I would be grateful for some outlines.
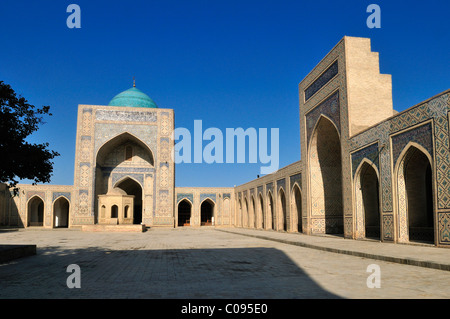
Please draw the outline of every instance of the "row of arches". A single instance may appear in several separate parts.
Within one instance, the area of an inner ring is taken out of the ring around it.
[[[194,224],[192,218],[193,205],[189,199],[185,198],[178,203],[177,212],[178,210],[178,226],[181,227],[186,226],[190,226]],[[214,219],[216,204],[209,198],[207,198],[201,202],[200,207],[200,226],[212,226],[214,223]]]
[[[432,157],[428,151],[417,143],[411,142],[406,145],[393,166],[393,199],[395,216],[392,216],[392,238],[400,242],[414,241],[431,243],[435,242],[436,223],[435,219]],[[344,228],[341,145],[337,127],[323,115],[318,121],[309,142],[308,163],[309,167],[308,204],[308,217],[317,220],[318,228],[310,230],[315,233],[344,235]],[[265,196],[259,193],[255,199],[253,195],[236,200],[237,211],[235,225],[242,227],[302,232],[302,199],[300,187],[295,183],[288,197],[282,187],[275,195],[269,190]],[[353,228],[355,238],[369,238],[379,240],[384,238],[381,199],[383,190],[380,186],[380,174],[376,165],[365,157],[355,171],[353,182],[354,209]]]
[[[404,151],[397,164],[394,171],[394,184],[396,199],[398,237],[398,241],[415,241],[434,242],[433,178],[432,173],[431,157],[426,150],[412,142]],[[356,231],[358,237],[363,237],[381,239],[381,222],[379,173],[377,168],[370,160],[364,159],[355,173]]]
[[[265,199],[261,192],[257,196],[257,201],[252,194],[249,201],[246,196],[242,200],[238,198],[237,207],[237,216],[236,225],[244,227],[259,229],[267,229],[289,231],[287,229],[302,232],[302,215],[301,211],[302,207],[301,190],[297,183],[293,185],[291,192],[291,214],[288,215],[286,194],[283,188],[280,188],[277,195],[277,206],[274,205],[274,196],[271,190],[268,191]]]
[[[27,208],[27,227],[34,226],[39,227],[44,226],[44,220],[45,204],[43,199],[37,195],[35,195],[28,201]],[[67,228],[69,225],[69,219],[70,203],[68,199],[62,196],[53,202],[53,208],[52,212],[53,222],[53,228]]]
[[[397,214],[393,217],[394,231],[397,235],[397,241],[415,241],[434,242],[435,240],[432,159],[428,151],[416,143],[410,142],[399,156],[393,168],[393,200]],[[319,216],[324,216],[324,228],[322,232],[329,234],[343,234],[343,226],[344,222],[342,198],[342,168],[340,139],[337,127],[326,116],[321,116],[317,123],[309,145],[309,183],[311,204],[310,208],[312,217]],[[369,160],[365,158],[356,170],[353,183],[354,187],[355,222],[354,227],[357,238],[367,238],[382,239],[382,212],[380,206],[380,198],[383,191],[380,187],[380,175],[376,165]]]

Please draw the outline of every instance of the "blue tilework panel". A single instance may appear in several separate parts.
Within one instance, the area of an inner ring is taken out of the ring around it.
[[[305,90],[305,101],[306,101],[324,86],[336,75],[338,74],[338,62],[337,60],[324,72],[309,86]]]
[[[309,141],[311,138],[312,132],[321,114],[326,116],[335,124],[337,128],[339,133],[341,133],[340,116],[340,112],[339,91],[337,91],[308,113],[306,115],[307,134],[308,144],[309,146]]]
[[[433,156],[433,149],[432,126],[430,122],[426,124],[416,128],[394,136],[392,138],[392,152],[393,156],[394,168],[400,154],[409,142],[414,142],[424,147],[428,151],[431,156]]]
[[[216,202],[216,194],[208,193],[204,193],[200,194],[200,201],[201,203],[204,199],[209,198],[215,202]]]
[[[378,145],[377,143],[369,146],[356,152],[351,155],[352,163],[352,169],[353,177],[354,177],[356,170],[360,164],[363,159],[366,158],[372,162],[374,163],[378,170],[379,171],[380,171],[379,160],[379,152]]]
[[[193,194],[191,193],[178,193],[177,196],[177,203],[178,203],[182,200],[186,198],[186,199],[190,200],[191,203],[193,203]]]

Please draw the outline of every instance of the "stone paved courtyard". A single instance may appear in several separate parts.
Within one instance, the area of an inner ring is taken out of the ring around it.
[[[38,230],[0,231],[0,244],[37,244],[37,255],[18,259],[0,266],[0,298],[209,298],[215,299],[224,298],[409,298],[448,298],[450,294],[450,272],[332,253],[219,231],[212,228],[196,229],[183,228],[179,229],[153,229],[144,233],[90,233],[73,230]],[[81,269],[81,289],[68,289],[65,281],[69,275],[66,271],[68,264],[78,264]],[[378,264],[381,270],[381,288],[368,289],[366,282],[369,275],[366,271],[369,264]]]

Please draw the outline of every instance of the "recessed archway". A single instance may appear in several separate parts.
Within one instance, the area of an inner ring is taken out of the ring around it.
[[[110,214],[111,218],[118,218],[118,207],[117,205],[113,205],[111,208],[111,212]]]
[[[318,219],[323,218],[324,222],[319,224],[324,225],[319,229],[314,229],[313,232],[323,232],[329,234],[343,234],[343,216],[342,193],[341,152],[340,138],[337,130],[335,126],[328,118],[321,116],[317,123],[312,136],[309,148],[309,170],[311,201],[311,215]]]
[[[300,189],[296,183],[293,188],[292,195],[292,209],[292,217],[294,213],[296,213],[297,219],[297,230],[298,232],[302,232],[302,210],[301,193]]]
[[[243,223],[244,227],[249,227],[249,210],[247,198],[245,196],[244,201],[244,214]]]
[[[44,218],[44,201],[38,196],[34,196],[33,198],[29,200],[27,207],[28,207],[28,226],[43,226]]]
[[[213,201],[208,198],[207,199],[203,201],[200,207],[201,217],[201,226],[212,226],[213,224],[214,211],[214,207],[215,205]]]
[[[143,199],[142,192],[142,188],[140,184],[136,181],[129,177],[125,177],[114,186],[121,189],[127,193],[127,195],[134,195],[133,219],[133,224],[142,224],[142,208],[143,204],[142,199]]]
[[[54,228],[68,228],[69,224],[69,214],[70,204],[68,200],[64,197],[60,197],[53,203]]]
[[[265,212],[263,198],[260,192],[259,197],[259,207],[261,219],[261,228],[264,229],[265,229]]]
[[[103,144],[98,150],[95,159],[95,187],[94,196],[95,217],[98,221],[98,195],[102,195],[107,193],[111,187],[119,187],[123,189],[123,185],[119,186],[113,174],[125,175],[123,172],[129,172],[133,170],[145,170],[151,172],[155,171],[154,164],[154,156],[152,151],[147,144],[135,136],[127,132],[123,132]],[[130,208],[130,212],[133,211],[134,218],[133,223],[138,224],[142,223],[143,191],[143,174],[139,174],[142,176],[140,191],[136,189],[136,194],[133,190],[131,193],[125,189],[128,195],[134,195],[138,197],[140,192],[141,198],[134,198],[135,204],[134,210]],[[121,180],[127,179],[121,176]],[[139,175],[135,173],[129,175]]]
[[[268,219],[271,223],[271,228],[272,230],[276,230],[276,215],[274,209],[274,205],[272,193],[269,190],[268,195],[268,215],[269,213]]]
[[[434,208],[432,179],[432,169],[429,154],[417,147],[411,145],[404,154],[398,168],[397,176],[399,221],[400,227],[399,241],[405,241],[434,242]]]
[[[251,199],[252,201],[252,227],[256,229],[257,227],[257,218],[255,202],[255,201],[253,194]]]
[[[356,197],[356,238],[371,238],[379,240],[381,236],[380,212],[379,197],[379,181],[377,171],[373,164],[366,160],[365,159],[359,167],[355,175],[356,187],[355,191]]]
[[[280,215],[282,225],[281,229],[285,231],[287,231],[288,224],[287,219],[286,201],[286,197],[283,189],[281,188],[280,187],[278,194],[279,192],[279,203],[278,208],[279,206],[279,217]]]
[[[178,225],[179,227],[186,226],[190,226],[191,224],[191,214],[192,204],[186,199],[184,199],[179,202],[178,207]]]
[[[242,204],[240,199],[239,198],[238,205],[239,205],[238,208],[238,219],[237,217],[238,226],[243,227],[242,214],[243,216],[242,211]]]

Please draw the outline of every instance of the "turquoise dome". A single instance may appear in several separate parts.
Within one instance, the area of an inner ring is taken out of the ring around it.
[[[158,108],[155,102],[147,95],[135,87],[134,87],[122,92],[117,95],[110,101],[108,105],[111,106],[138,107],[149,108]]]

